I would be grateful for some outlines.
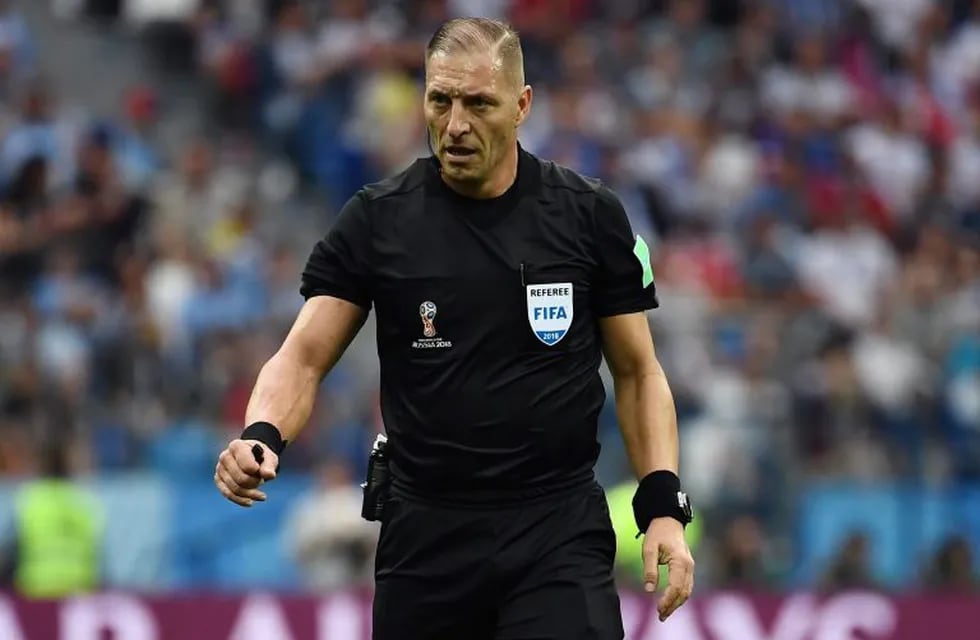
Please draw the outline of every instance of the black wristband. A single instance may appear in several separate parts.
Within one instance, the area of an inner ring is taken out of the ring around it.
[[[640,534],[645,533],[653,519],[661,517],[672,517],[686,526],[691,520],[690,506],[685,495],[680,491],[680,481],[677,475],[670,471],[664,470],[658,470],[649,474],[642,479],[634,495],[632,502],[636,524]]]
[[[259,421],[248,425],[241,434],[240,439],[245,440],[256,440],[264,444],[272,450],[277,456],[281,454],[288,442],[282,439],[281,432],[271,423]]]

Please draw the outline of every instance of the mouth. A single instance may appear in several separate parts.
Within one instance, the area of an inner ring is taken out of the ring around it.
[[[462,161],[467,159],[476,154],[476,150],[470,147],[459,145],[450,145],[445,148],[445,152],[448,159],[456,161]]]

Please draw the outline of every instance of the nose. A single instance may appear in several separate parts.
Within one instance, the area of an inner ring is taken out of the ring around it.
[[[458,138],[466,133],[471,129],[466,115],[466,111],[463,105],[459,101],[454,101],[450,109],[450,115],[447,130],[448,135],[454,138]]]

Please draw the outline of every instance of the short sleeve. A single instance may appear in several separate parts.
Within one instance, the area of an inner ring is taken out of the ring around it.
[[[597,192],[594,214],[595,232],[599,266],[599,274],[593,290],[593,307],[598,318],[646,310],[659,307],[648,245],[643,238],[634,234],[623,206],[618,197],[607,187],[601,186]]]
[[[370,310],[372,303],[372,292],[370,266],[371,238],[368,214],[362,195],[356,194],[344,205],[326,236],[315,244],[303,271],[300,292],[307,299],[321,295],[328,295],[346,300]]]

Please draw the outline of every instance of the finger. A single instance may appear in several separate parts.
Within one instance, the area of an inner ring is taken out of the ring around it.
[[[654,593],[659,587],[659,544],[654,543],[649,545],[645,544],[643,549],[644,571],[644,590],[648,593]]]
[[[687,576],[687,581],[685,593],[685,601],[690,598],[693,594],[694,585],[695,579],[695,574],[693,558],[692,558],[690,566],[688,567]]]
[[[217,470],[218,479],[236,496],[249,499],[255,501],[265,501],[266,495],[261,491],[247,486],[243,487],[230,476],[227,469],[222,467]]]
[[[683,586],[686,584],[686,576],[682,575],[683,569],[677,562],[668,562],[668,585],[663,596],[658,603],[658,610],[661,621],[665,620],[676,608],[681,595]]]
[[[693,561],[688,557],[683,559],[672,560],[668,566],[670,583],[664,597],[658,605],[661,622],[667,618],[689,598],[693,584]]]
[[[252,501],[246,498],[235,495],[220,476],[220,473],[216,472],[215,477],[215,483],[222,495],[230,501],[244,507],[252,507]]]
[[[252,476],[259,476],[260,466],[251,450],[252,444],[258,442],[253,440],[248,441],[236,440],[229,445],[228,450],[239,468],[245,473]],[[266,448],[266,453],[272,453]]]
[[[240,497],[248,498],[255,501],[265,501],[266,497],[265,493],[249,486],[244,486],[237,482],[229,474],[228,470],[221,468],[218,471],[219,478],[229,489],[232,493]],[[255,480],[250,478],[248,480]]]
[[[251,474],[246,472],[238,465],[236,457],[229,452],[227,455],[222,455],[219,460],[221,468],[225,470],[234,484],[244,488],[251,489],[258,487],[261,482],[261,478],[256,474]],[[256,471],[259,468],[255,465]]]
[[[666,620],[672,612],[676,609],[680,594],[680,588],[669,584],[663,596],[660,600],[657,607],[660,621]]]

